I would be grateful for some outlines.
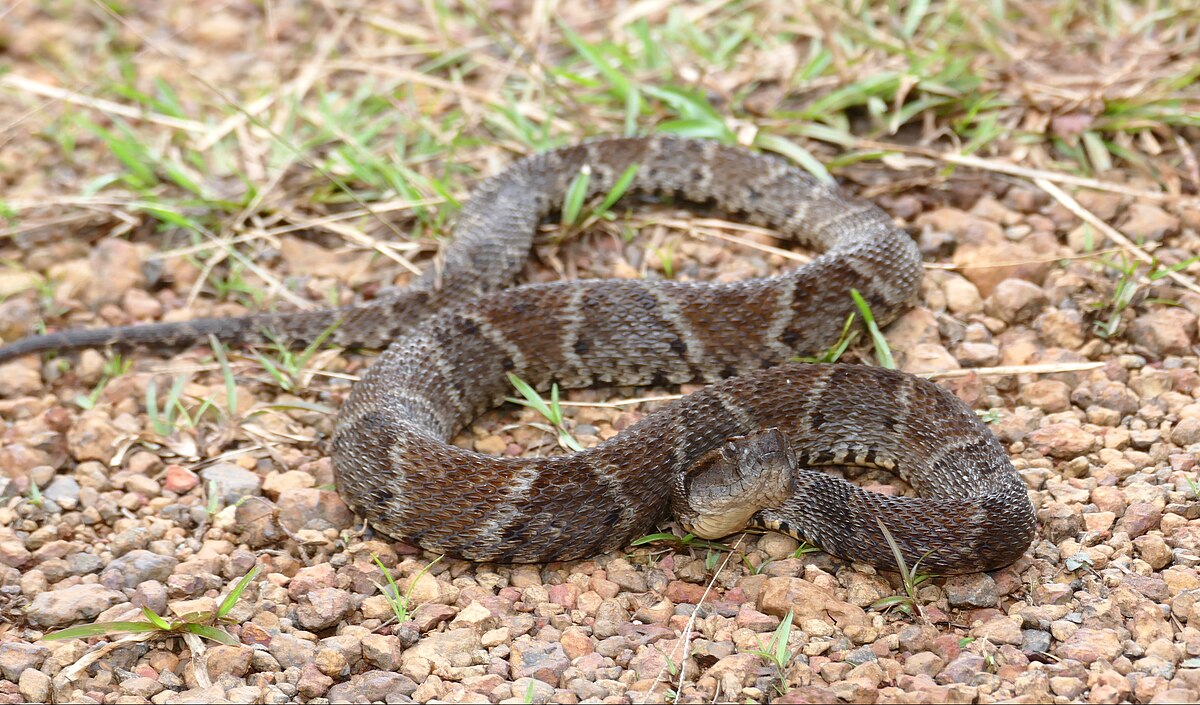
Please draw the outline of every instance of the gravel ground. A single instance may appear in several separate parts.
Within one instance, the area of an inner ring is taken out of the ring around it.
[[[141,351],[119,370],[100,352],[12,362],[0,374],[0,702],[669,702],[1193,702],[1200,699],[1200,607],[1200,509],[1194,484],[1200,443],[1199,295],[1166,278],[1125,277],[1095,256],[1097,233],[1042,190],[979,175],[876,198],[913,233],[930,263],[921,305],[887,329],[900,368],[934,375],[987,418],[1026,481],[1038,511],[1040,536],[1020,562],[994,573],[934,579],[916,592],[926,618],[871,607],[903,590],[898,576],[798,549],[796,540],[773,534],[731,537],[725,550],[647,546],[576,562],[533,566],[480,565],[431,555],[366,531],[333,491],[330,461],[323,450],[336,408],[371,357],[346,351],[318,352],[307,364],[316,372],[282,385],[252,356],[235,354],[233,400],[210,350]],[[158,259],[155,230],[101,218],[80,233],[0,239],[0,260],[20,264],[0,271],[0,338],[29,334],[41,314],[56,326],[114,324],[240,313],[246,306],[228,299],[190,298],[200,270],[185,258]],[[525,280],[574,275],[736,279],[778,271],[794,262],[747,245],[778,243],[766,236],[659,210],[638,216],[643,233],[627,242],[613,225],[540,251]],[[256,262],[319,301],[338,283],[366,291],[406,281],[402,271],[289,234]],[[1078,202],[1170,264],[1200,253],[1200,207],[1170,206],[1129,195],[1081,191]],[[142,607],[170,617],[211,610],[255,565],[261,569],[227,616],[235,646],[165,635],[117,643],[117,637],[44,641],[45,634],[71,625],[141,619]],[[584,446],[609,438],[663,402],[611,407],[598,402],[691,391],[594,389],[567,392],[566,426]],[[487,413],[455,442],[494,455],[562,453],[534,411],[513,407]],[[147,386],[161,404],[177,379],[190,422],[147,413]],[[410,597],[411,620],[396,622],[375,557]],[[789,613],[793,619],[782,669],[760,655]],[[228,32],[217,16],[203,24],[216,46]],[[92,175],[82,166],[77,174],[36,172],[75,184]],[[887,475],[870,473],[857,480],[886,492]],[[714,230],[738,237],[742,246],[695,235]],[[9,175],[8,186],[26,193],[42,187]],[[887,175],[864,166],[860,182],[877,183]],[[44,274],[60,283],[49,292],[36,286]],[[856,346],[847,358],[867,362],[871,353]]]
[[[965,274],[930,270],[922,305],[891,326],[887,335],[903,369],[925,372],[1007,365],[1060,364],[1067,373],[956,377],[945,382],[988,417],[1032,491],[1041,525],[1040,539],[1016,565],[994,573],[935,580],[918,593],[929,623],[866,608],[899,590],[898,577],[811,553],[795,559],[796,541],[774,534],[731,539],[731,553],[643,548],[565,564],[511,567],[444,560],[418,575],[435,557],[358,532],[359,524],[331,489],[330,463],[319,447],[330,430],[330,416],[304,409],[245,417],[243,431],[262,441],[191,463],[175,451],[221,446],[220,427],[183,428],[165,440],[155,435],[141,401],[154,372],[135,370],[109,381],[90,410],[71,403],[98,381],[103,357],[86,352],[70,367],[28,358],[0,368],[6,505],[0,509],[0,555],[8,625],[0,645],[0,699],[46,701],[52,689],[74,702],[329,701],[663,701],[674,690],[680,700],[869,701],[1191,701],[1200,693],[1200,631],[1189,624],[1200,589],[1200,510],[1192,485],[1200,442],[1200,380],[1194,346],[1200,297],[1160,282],[1145,293],[1183,305],[1128,308],[1127,334],[1107,341],[1090,334],[1088,302],[1111,291],[1112,282],[1082,262],[1023,264],[1015,271],[974,266],[1019,259],[1031,250],[1066,257],[1077,223],[1061,209],[1016,188],[980,196],[966,210],[907,198],[884,205],[904,210],[932,256],[952,237],[958,244],[950,258]],[[137,619],[141,606],[175,616],[204,608],[256,563],[264,569],[232,611],[237,646],[217,645],[198,656],[176,638],[120,645],[71,681],[54,681],[90,648],[85,641],[39,642],[46,631],[83,622]],[[66,261],[63,271],[83,273],[103,257],[113,318],[138,320],[150,301],[168,309],[178,292],[143,289],[141,250],[123,240],[104,239],[84,258]],[[551,451],[554,437],[532,425],[534,412],[510,410],[485,415],[457,440],[487,453],[532,454]],[[1174,215],[1153,206],[1128,207],[1120,198],[1090,198],[1130,230],[1146,219],[1165,241],[1160,256],[1200,250],[1200,210]],[[732,253],[723,245],[680,239],[676,277],[773,271],[784,259]],[[584,445],[609,438],[654,405],[624,411],[596,406],[568,407],[569,426]],[[199,400],[221,392],[220,373],[199,363],[211,353],[190,350],[146,369],[200,370],[184,393]],[[578,258],[598,252],[596,268],[637,270],[644,246],[577,242]],[[795,612],[789,648],[799,651],[782,676],[758,654],[788,611]],[[373,554],[412,592],[412,621],[396,625]],[[288,400],[261,375],[247,374],[236,391],[247,410]],[[334,379],[316,382],[307,397],[335,407],[349,383]],[[356,372],[368,359],[342,354],[325,369]],[[10,330],[27,300],[17,296],[0,306]],[[614,398],[614,390],[586,390],[568,395],[575,402]],[[211,481],[219,503],[210,514],[206,490]],[[196,676],[197,663],[213,677],[205,687]],[[40,501],[30,500],[30,481],[40,486]],[[80,291],[98,282],[83,275]]]

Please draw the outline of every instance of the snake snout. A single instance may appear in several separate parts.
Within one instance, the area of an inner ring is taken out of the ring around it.
[[[739,443],[741,452],[739,474],[758,485],[763,506],[775,506],[774,499],[778,499],[780,503],[790,497],[797,469],[797,459],[793,448],[785,435],[776,426],[730,441]]]
[[[742,529],[754,514],[764,508],[781,506],[792,494],[796,471],[796,456],[784,434],[775,427],[747,435],[727,439],[719,448],[704,455],[686,470],[673,499],[675,514],[690,531],[705,538],[717,538]]]

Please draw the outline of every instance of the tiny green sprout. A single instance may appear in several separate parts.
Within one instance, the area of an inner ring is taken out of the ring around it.
[[[190,423],[191,421],[182,403],[182,393],[190,378],[181,375],[176,377],[168,393],[161,410],[158,406],[156,381],[152,378],[146,386],[145,403],[147,416],[151,423],[151,427],[158,436],[165,437],[177,429],[177,414],[182,414],[182,418]]]
[[[1135,301],[1142,286],[1140,279],[1143,265],[1122,252],[1118,259],[1101,258],[1100,263],[1117,273],[1117,281],[1111,294],[1106,302],[1098,302],[1092,307],[1104,312],[1100,318],[1093,322],[1093,329],[1100,338],[1108,338],[1114,336],[1120,329],[1124,313]],[[1200,256],[1194,256],[1166,266],[1154,258],[1145,274],[1145,278],[1152,283],[1183,270],[1200,260]],[[1146,302],[1169,305],[1178,305],[1175,301],[1152,299]]]
[[[79,407],[86,410],[93,408],[98,400],[100,395],[111,380],[124,374],[132,368],[133,361],[118,354],[114,354],[104,362],[101,368],[101,376],[94,388],[86,395],[81,394],[76,396],[74,400]]]
[[[976,412],[981,421],[990,424],[995,423],[1001,419],[1000,409],[989,409]]]
[[[272,340],[269,349],[274,353],[271,358],[256,350],[252,353],[255,358],[275,381],[278,386],[285,391],[292,393],[300,391],[302,377],[310,360],[321,349],[325,342],[342,323],[342,319],[338,319],[318,335],[299,353],[293,352],[285,342],[269,335]]]
[[[43,507],[44,501],[40,488],[31,474],[29,484],[29,488],[27,492],[29,502],[36,507]]]
[[[217,484],[214,480],[208,480],[205,485],[206,495],[206,503],[205,510],[210,522],[220,510],[220,496]]]
[[[419,579],[435,565],[445,557],[440,555],[424,567],[410,580],[408,589],[402,596],[398,585],[390,570],[384,566],[376,554],[372,554],[372,560],[382,572],[388,584],[388,589],[378,584],[375,585],[386,598],[398,624],[408,621],[411,617],[411,595]]]
[[[670,676],[675,678],[679,673],[680,667],[671,657],[667,652],[657,645],[655,645],[655,649],[663,656],[665,668]]]
[[[1185,475],[1183,479],[1187,485],[1194,499],[1200,499],[1200,484],[1194,476],[1189,475]]]
[[[632,185],[640,165],[634,163],[629,166],[617,179],[599,204],[592,208],[585,210],[584,205],[591,188],[592,172],[590,166],[584,165],[569,184],[563,203],[561,221],[562,225],[570,231],[585,229],[601,219],[611,221],[616,219],[616,214],[612,212],[612,208],[626,193]]]
[[[799,165],[819,180],[827,184],[834,184],[835,180],[820,159],[795,142],[786,138],[760,131],[755,137],[755,145],[761,148],[781,154]]]
[[[656,247],[654,251],[659,260],[664,276],[669,279],[673,278],[675,270],[674,260],[677,241],[672,240],[665,243],[660,247]]]
[[[260,307],[266,296],[262,289],[254,286],[247,282],[243,274],[244,264],[235,260],[231,265],[224,276],[219,276],[214,272],[209,275],[209,282],[214,288],[218,298],[224,300],[234,299],[243,304],[255,307]]]
[[[219,342],[215,335],[209,334],[210,345],[221,369],[226,399],[226,407],[225,411],[227,419],[234,419],[237,414],[237,401],[236,382],[223,344]]]
[[[610,220],[616,216],[612,214],[611,209],[626,193],[632,184],[640,167],[639,163],[632,163],[617,180],[601,202],[595,209],[594,213],[599,216]]]
[[[629,542],[631,546],[638,546],[661,543],[673,545],[676,549],[697,548],[706,548],[719,551],[732,551],[730,547],[720,543],[701,539],[690,532],[681,537],[669,532],[660,532],[646,535]]]
[[[745,566],[751,575],[760,575],[767,566],[775,561],[775,559],[769,557],[756,564],[752,563],[750,559],[750,554],[742,553],[742,560],[744,566]]]

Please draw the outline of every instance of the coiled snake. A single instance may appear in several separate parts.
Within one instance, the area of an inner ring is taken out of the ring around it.
[[[1036,524],[1026,489],[994,436],[959,399],[934,384],[901,373],[866,366],[789,364],[794,356],[818,351],[837,339],[853,306],[849,290],[858,289],[881,323],[893,319],[916,298],[922,271],[912,240],[874,205],[819,182],[779,158],[706,141],[661,137],[599,140],[524,158],[478,186],[460,215],[452,244],[416,284],[387,298],[333,310],[65,332],[27,338],[0,349],[0,361],[34,351],[114,344],[176,346],[214,335],[232,342],[263,342],[267,332],[297,341],[311,340],[337,322],[333,343],[387,348],[355,386],[339,414],[331,448],[338,488],[348,505],[384,533],[428,549],[478,561],[531,562],[573,559],[619,548],[663,519],[672,504],[685,523],[703,534],[733,531],[738,521],[791,533],[842,557],[890,568],[895,562],[875,519],[885,523],[909,562],[942,573],[990,570],[1019,558],[1032,540]],[[607,192],[630,165],[638,165],[630,191],[705,203],[823,252],[814,261],[782,275],[733,283],[614,280],[567,281],[507,288],[527,258],[537,224],[561,202],[572,181],[586,166],[591,195]],[[540,388],[714,382],[712,386],[673,403],[596,447],[569,455],[535,458],[497,458],[451,446],[446,439],[511,391],[507,371]],[[895,470],[920,497],[892,497],[864,490],[820,470],[825,466],[867,465]],[[728,508],[730,491],[749,492],[763,503]],[[714,501],[722,513],[714,520],[700,515]]]

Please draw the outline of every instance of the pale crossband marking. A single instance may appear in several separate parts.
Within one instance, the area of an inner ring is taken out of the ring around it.
[[[505,532],[520,518],[520,509],[530,490],[541,474],[535,464],[531,464],[517,470],[512,476],[505,490],[503,500],[497,502],[493,510],[478,523],[478,528],[473,539],[479,546],[481,550],[494,552],[500,549],[500,544]]]
[[[784,334],[792,325],[795,315],[793,308],[795,293],[795,286],[788,287],[780,287],[775,293],[775,314],[765,337],[767,346],[775,350],[781,359],[787,359],[795,354],[795,350],[783,341]]]
[[[677,298],[671,291],[660,288],[647,287],[647,291],[654,297],[662,311],[661,317],[684,345],[684,362],[688,368],[705,370],[710,358],[705,345],[697,335],[694,329],[689,323]],[[681,382],[686,380],[677,380]]]
[[[464,310],[460,310],[456,312],[461,318],[474,324],[485,339],[504,352],[512,363],[513,368],[519,375],[519,371],[527,369],[528,365],[525,354],[518,346],[505,336],[503,332],[486,318],[474,315]]]
[[[560,310],[564,311],[565,322],[561,328],[560,349],[560,354],[570,370],[574,371],[581,384],[590,384],[592,380],[588,372],[586,365],[575,348],[580,339],[580,332],[586,322],[586,312],[581,304],[584,297],[589,293],[585,287],[578,287],[569,293],[568,303]]]

